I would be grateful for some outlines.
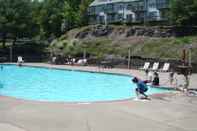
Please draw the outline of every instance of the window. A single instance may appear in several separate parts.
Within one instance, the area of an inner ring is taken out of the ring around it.
[[[90,15],[91,14],[95,14],[95,7],[90,7],[88,11]]]
[[[109,22],[114,22],[114,18],[115,20],[114,15],[108,15],[107,20]]]
[[[158,16],[157,17],[157,12],[155,11],[151,12],[148,14],[149,19],[152,20],[156,20]]]
[[[157,3],[157,7],[160,8],[168,8],[169,4],[169,1],[167,0],[158,0]]]
[[[113,12],[114,8],[113,4],[108,4],[107,7],[107,12]]]
[[[123,10],[124,7],[123,4],[119,4],[118,6],[118,10]]]
[[[127,10],[133,10],[133,5],[132,4],[128,4],[127,6]]]
[[[133,20],[133,16],[134,15],[131,14],[127,15],[127,19],[126,17],[127,22],[132,22]]]
[[[99,23],[105,23],[105,19],[104,16],[99,16]]]
[[[144,21],[144,13],[142,12],[140,12],[136,14],[136,20],[139,21]]]
[[[138,10],[144,10],[144,2],[139,2],[138,5]]]
[[[134,2],[132,4],[133,7],[132,8],[133,11],[137,11],[138,7],[138,3]]]
[[[149,0],[148,3],[148,7],[151,8],[156,8],[156,0]]]
[[[118,21],[122,21],[123,19],[123,15],[122,14],[118,14]]]
[[[111,15],[111,21],[114,22],[115,20],[115,16],[113,15]]]
[[[96,9],[96,13],[99,13],[105,11],[105,9],[103,5],[101,6],[97,6]]]

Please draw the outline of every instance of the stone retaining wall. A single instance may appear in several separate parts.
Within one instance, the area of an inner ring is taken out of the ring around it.
[[[96,26],[91,26],[83,30],[76,34],[75,38],[80,39],[82,39],[90,37],[104,37],[102,36],[109,37],[113,37],[111,38],[118,37],[125,37],[138,36],[157,37],[176,37],[187,36],[196,35],[197,33],[197,27],[182,27],[164,26],[156,26],[152,27],[134,26],[112,26],[94,25]]]

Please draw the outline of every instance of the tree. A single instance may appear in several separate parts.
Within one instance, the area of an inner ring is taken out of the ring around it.
[[[66,0],[66,2],[70,7],[71,8],[72,8],[74,12],[77,12],[79,9],[79,5],[82,3],[80,2],[84,0]]]
[[[53,36],[60,36],[61,34],[61,25],[62,25],[64,9],[65,5],[65,1],[63,0],[45,0],[42,8],[40,12],[40,20],[41,28],[46,38]]]
[[[80,19],[80,15],[78,11],[75,11],[75,8],[72,8],[71,5],[67,2],[65,2],[64,12],[63,14],[64,18],[65,28],[66,31],[78,26],[79,24]]]
[[[80,21],[80,25],[83,26],[88,24],[88,20],[89,20],[87,12],[89,6],[93,0],[82,0],[82,1],[79,7]]]
[[[58,37],[63,33],[62,31],[66,30],[66,31],[76,27],[81,26],[87,25],[88,21],[87,13],[87,9],[89,5],[93,0],[41,0],[43,1],[37,0],[0,0],[0,36],[1,38],[2,36],[4,45],[5,45],[6,38],[9,36],[13,37],[14,41],[19,38],[27,37],[29,38],[37,36],[45,36],[43,37],[49,39],[51,38]]]
[[[33,21],[32,21],[34,24],[35,25],[34,28],[31,29],[35,31],[32,31],[37,33],[36,37],[37,35],[39,38],[43,36],[43,31],[41,27],[42,27],[41,24],[41,18],[42,20],[41,15],[41,10],[43,6],[44,2],[43,4],[43,1],[37,0],[33,0],[32,5],[32,13]]]
[[[89,6],[89,4],[94,0],[67,0],[65,3],[65,10],[64,15],[65,23],[65,27],[66,29],[64,30],[69,30],[76,27],[83,26],[88,24],[88,19],[87,10]]]
[[[32,37],[33,35],[32,28],[34,28],[34,25],[32,19],[32,15],[31,0],[0,0],[0,29],[2,34],[3,40],[3,45],[5,48],[6,39],[7,37],[11,37],[12,40],[13,38],[13,44],[15,43],[18,38],[28,37]]]
[[[171,8],[170,6],[171,19],[174,25],[175,24],[180,26],[197,25],[197,0],[171,0]]]

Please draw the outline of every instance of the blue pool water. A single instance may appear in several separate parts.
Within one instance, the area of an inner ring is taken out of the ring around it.
[[[127,76],[97,73],[86,72],[63,70],[52,69],[42,68],[28,67],[22,66],[24,67],[20,67],[13,65],[3,65],[3,69],[0,72],[0,95],[6,96],[10,96],[29,100],[50,101],[80,102],[104,101],[109,100],[120,100],[135,97],[135,92],[134,92],[136,85],[131,82],[131,77]],[[153,88],[149,88],[148,94],[159,93],[167,91],[165,90]]]

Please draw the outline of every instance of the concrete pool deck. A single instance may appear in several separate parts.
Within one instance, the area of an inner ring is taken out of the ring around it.
[[[197,131],[197,126],[196,122],[197,118],[197,96],[187,96],[186,94],[179,92],[174,93],[157,95],[151,96],[151,101],[144,101],[130,100],[111,102],[87,103],[59,103],[45,102],[27,101],[13,98],[9,97],[0,96],[0,131],[133,131]],[[52,68],[62,68],[80,70],[104,72],[116,73],[120,73],[132,75],[137,76],[143,79],[144,77],[144,71],[121,69],[99,69],[96,67],[81,67],[77,66],[53,65],[38,63],[29,63],[25,65],[38,66],[42,66]],[[192,74],[191,79],[190,88],[194,88],[197,89],[197,74]],[[168,73],[160,73],[160,77],[162,85],[168,85],[167,81],[168,79]]]

